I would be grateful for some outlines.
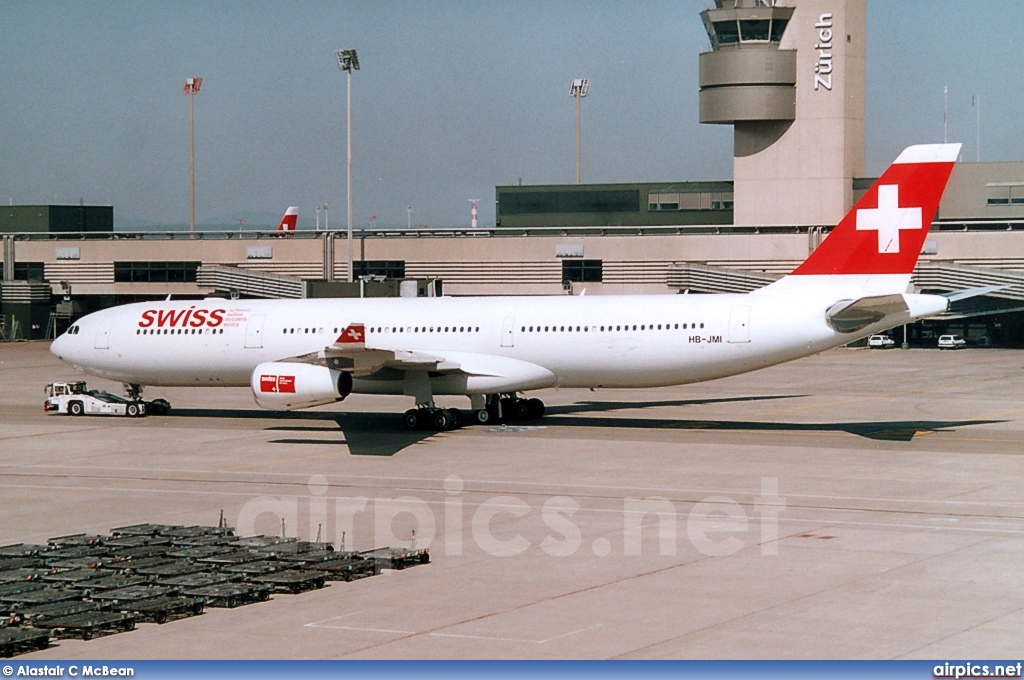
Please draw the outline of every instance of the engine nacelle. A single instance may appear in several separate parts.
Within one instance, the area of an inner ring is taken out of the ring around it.
[[[251,377],[251,387],[257,404],[262,408],[272,410],[288,410],[306,408],[331,403],[342,400],[352,392],[352,378],[350,373],[330,369],[326,367],[301,363],[275,362],[267,362],[257,366]]]

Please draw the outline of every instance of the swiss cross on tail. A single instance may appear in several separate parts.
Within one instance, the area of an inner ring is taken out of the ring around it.
[[[358,349],[365,346],[365,329],[363,323],[353,323],[346,327],[338,337],[335,343],[347,349]]]
[[[960,143],[908,146],[821,244],[792,274],[820,275],[825,274],[910,274],[914,268],[960,148]]]

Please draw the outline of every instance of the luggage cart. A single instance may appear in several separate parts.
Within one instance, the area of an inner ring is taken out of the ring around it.
[[[44,582],[51,583],[58,585],[76,585],[107,576],[108,572],[100,570],[96,568],[83,568],[81,569],[55,570],[51,572],[40,575],[39,580]]]
[[[197,560],[197,562],[202,564],[221,567],[226,567],[238,565],[251,562],[266,560],[267,556],[260,553],[244,549],[236,549],[231,552],[212,555]]]
[[[236,575],[245,578],[264,575],[279,571],[285,570],[288,566],[287,564],[276,560],[263,560],[247,562],[226,566],[220,569],[221,573]]]
[[[220,607],[233,608],[239,605],[267,601],[274,589],[271,585],[257,585],[249,583],[238,583],[225,582],[195,587],[185,587],[182,591],[183,596],[199,598],[204,604],[214,607]]]
[[[41,552],[46,550],[46,546],[19,543],[0,546],[0,558],[32,557],[37,555]]]
[[[85,613],[100,611],[99,603],[82,600],[68,600],[49,604],[21,606],[17,607],[13,613],[21,621],[26,621],[37,627],[46,627],[41,624],[49,618],[64,617]]]
[[[380,567],[398,570],[413,566],[430,563],[429,551],[425,549],[412,549],[385,547],[361,552],[361,554],[380,563]]]
[[[48,584],[39,580],[32,580],[22,579],[22,580],[0,583],[0,598],[5,596],[47,588]]]
[[[327,579],[321,572],[287,569],[247,578],[247,582],[256,585],[273,587],[273,592],[282,593],[297,594],[308,590],[324,588]]]
[[[175,619],[198,615],[203,612],[203,601],[192,598],[179,596],[180,588],[174,587],[150,585],[141,585],[92,594],[92,599],[100,603],[103,610],[135,613],[136,621],[163,623]]]
[[[43,588],[8,594],[0,595],[0,602],[5,605],[24,606],[35,604],[44,604],[81,598],[81,591],[70,589],[55,588],[48,585]]]
[[[48,648],[50,637],[49,631],[42,629],[5,627],[0,629],[0,657],[7,658],[20,654]]]
[[[172,539],[172,545],[176,547],[224,546],[231,548],[230,542],[234,540],[234,536],[228,535],[216,535],[211,534],[192,537],[176,537]]]
[[[159,525],[147,523],[138,524],[115,528],[111,529],[111,536],[116,539],[123,537],[155,536],[165,531],[181,528],[181,526],[173,525]]]
[[[120,573],[137,573],[141,569],[145,569],[177,563],[177,560],[163,556],[155,556],[143,558],[135,558],[100,565],[106,569],[110,569]]]
[[[168,537],[175,541],[182,540],[197,539],[203,537],[219,537],[228,540],[232,540],[234,536],[232,529],[224,526],[218,527],[195,525],[197,526],[187,526],[173,527],[159,531],[159,535]]]
[[[101,545],[104,541],[109,539],[109,537],[82,533],[56,537],[47,539],[47,544],[53,548],[60,548],[76,546],[85,547]]]
[[[153,580],[165,577],[172,577],[203,572],[209,569],[210,565],[181,560],[177,560],[169,563],[157,564],[136,569],[135,573]]]
[[[169,546],[171,545],[171,539],[167,537],[158,535],[152,536],[128,536],[116,538],[107,541],[104,546],[109,554],[117,556],[127,554],[127,551],[133,550],[140,553],[139,548],[147,548],[151,550],[155,548]]]
[[[38,557],[50,562],[72,559],[77,559],[93,557],[98,557],[107,555],[107,548],[96,545],[87,546],[71,545],[70,546],[54,547],[46,550],[39,553]]]
[[[239,548],[256,549],[260,549],[275,546],[280,546],[297,543],[297,538],[277,537],[270,537],[262,535],[257,535],[250,537],[237,537],[229,544]]]
[[[347,582],[357,579],[381,574],[381,566],[377,560],[366,557],[357,553],[334,553],[337,557],[333,559],[312,561],[304,564],[301,569],[323,573],[326,579],[334,581],[339,580]]]
[[[94,593],[118,589],[147,584],[149,582],[146,577],[135,574],[117,574],[115,573],[79,584],[78,588],[83,592],[83,596],[88,597],[92,597]]]
[[[203,601],[195,598],[176,596],[162,596],[152,599],[135,601],[121,606],[122,611],[129,611],[135,614],[137,620],[162,624],[174,619],[185,618],[202,614],[204,609]]]
[[[234,547],[221,544],[210,544],[204,545],[176,546],[166,552],[166,556],[180,559],[197,560],[217,555],[221,555],[237,550]]]
[[[85,640],[89,640],[98,635],[105,635],[130,631],[135,628],[136,617],[134,613],[109,611],[88,611],[60,617],[46,618],[45,625],[50,631],[50,636],[58,638],[75,638]]]
[[[31,567],[37,567],[42,565],[43,561],[35,557],[14,557],[8,558],[0,558],[0,572]]]

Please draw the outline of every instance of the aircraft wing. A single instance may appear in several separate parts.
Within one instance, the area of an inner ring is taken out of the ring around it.
[[[382,369],[413,370],[441,373],[457,372],[461,368],[458,362],[449,360],[442,356],[411,350],[368,348],[365,343],[365,329],[363,324],[350,324],[339,336],[335,342],[319,351],[295,357],[287,361],[325,365],[334,369],[347,371],[357,378],[370,376]]]
[[[483,393],[537,389],[553,385],[557,379],[550,370],[532,363],[504,356],[454,351],[435,352],[431,351],[374,348],[365,345],[365,331],[362,324],[351,324],[332,344],[319,351],[290,359],[290,361],[318,364],[351,373],[354,378],[385,380],[401,379],[404,374],[411,371],[428,373],[432,376],[448,377],[456,393]]]

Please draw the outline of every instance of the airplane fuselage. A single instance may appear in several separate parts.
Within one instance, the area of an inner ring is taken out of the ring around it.
[[[816,353],[878,330],[872,326],[852,337],[832,330],[825,318],[828,297],[817,303],[780,296],[734,295],[709,295],[372,299],[246,300],[215,299],[131,304],[92,314],[78,322],[78,333],[59,339],[53,352],[87,372],[117,381],[153,386],[247,386],[257,364],[319,352],[353,321],[365,324],[367,348],[507,357],[543,367],[553,375],[552,385],[571,387],[647,387],[690,383],[741,373]],[[388,381],[386,375],[373,380],[356,379],[353,392],[402,393],[400,376]]]

